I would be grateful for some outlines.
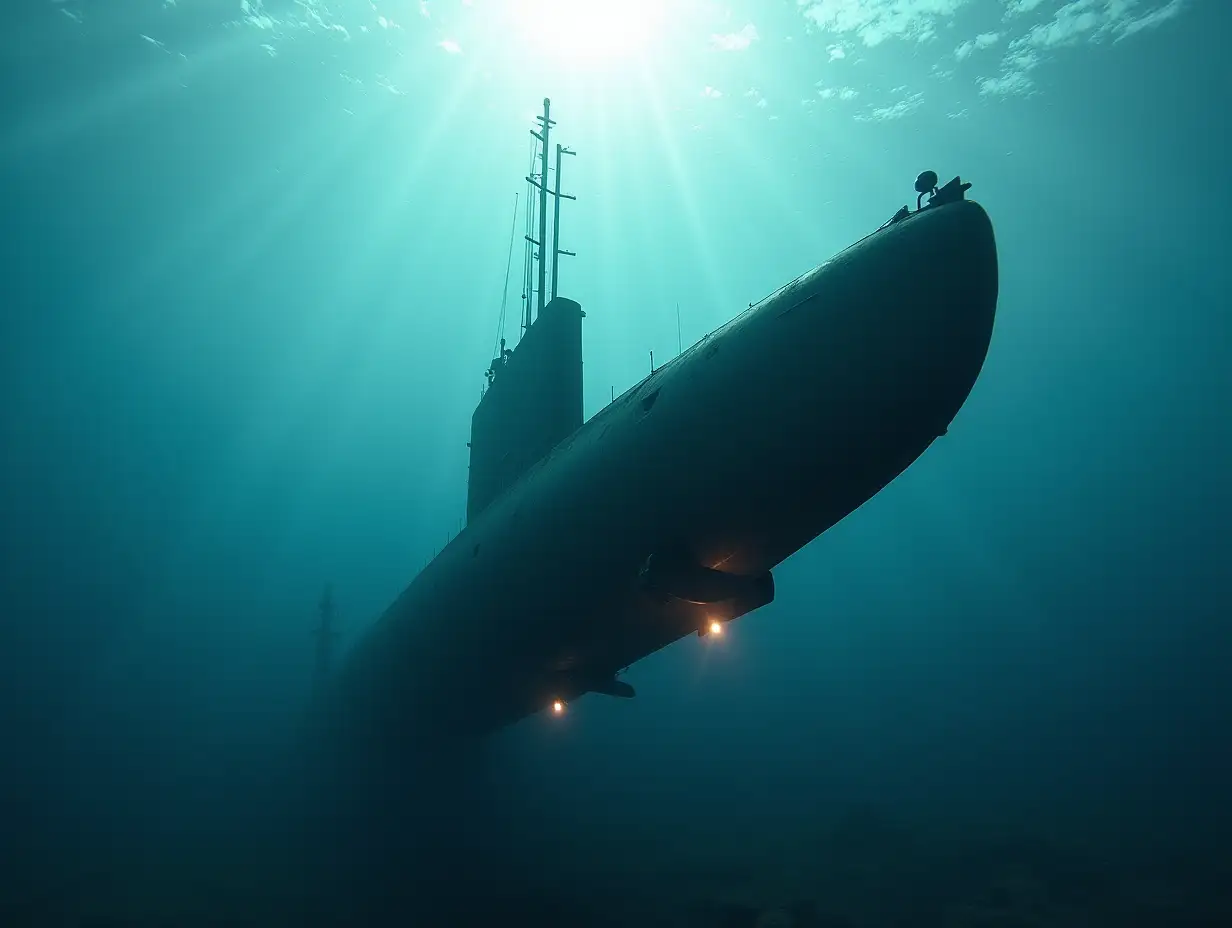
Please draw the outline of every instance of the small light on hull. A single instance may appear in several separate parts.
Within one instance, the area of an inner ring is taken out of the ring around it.
[[[565,707],[564,701],[557,699],[552,702],[551,707],[552,713],[555,715],[559,715],[563,714]]]
[[[708,633],[712,636],[722,636],[724,629],[722,623],[717,620],[710,620],[708,627]]]

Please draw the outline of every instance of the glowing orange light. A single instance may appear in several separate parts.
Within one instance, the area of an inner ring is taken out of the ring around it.
[[[717,620],[711,620],[708,627],[709,633],[716,636],[723,634],[723,628],[722,623]]]
[[[552,710],[554,714],[559,714],[563,713],[564,707],[564,702],[558,699],[553,701],[552,706]]]

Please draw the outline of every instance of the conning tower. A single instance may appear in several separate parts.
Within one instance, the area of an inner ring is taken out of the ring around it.
[[[554,186],[549,184],[549,145],[554,121],[550,117],[550,100],[545,97],[543,114],[536,118],[540,128],[530,130],[535,141],[530,173],[526,177],[528,192],[537,190],[537,196],[527,196],[524,270],[520,340],[514,349],[507,348],[503,336],[487,374],[487,386],[472,417],[467,509],[467,522],[473,522],[484,509],[557,445],[583,424],[581,320],[586,316],[577,302],[558,296],[559,257],[576,255],[560,248],[560,201],[577,199],[561,191],[562,156],[576,153],[560,144],[556,144]],[[547,236],[549,195],[553,198],[550,293],[548,300]]]

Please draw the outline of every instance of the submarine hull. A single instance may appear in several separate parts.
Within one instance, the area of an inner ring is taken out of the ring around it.
[[[336,680],[334,721],[341,733],[388,747],[426,738],[483,734],[586,692],[611,692],[615,673],[680,638],[703,630],[711,619],[731,620],[771,599],[770,570],[875,495],[944,434],[975,384],[989,347],[999,288],[993,225],[978,203],[963,200],[924,210],[867,237],[746,311],[626,392],[568,437],[481,512],[410,585],[351,654]],[[745,579],[750,594],[709,603],[671,594],[673,562]],[[668,575],[648,586],[646,566],[658,563]]]

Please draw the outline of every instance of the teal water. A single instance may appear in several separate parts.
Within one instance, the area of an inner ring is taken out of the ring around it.
[[[720,650],[685,641],[637,666],[633,703],[585,699],[555,728],[533,721],[502,736],[494,847],[525,886],[500,911],[544,924],[716,924],[720,902],[765,909],[809,899],[829,925],[1211,925],[1232,923],[1228,821],[1230,462],[1228,74],[1222,51],[1232,12],[1216,0],[840,0],[603,3],[496,0],[100,3],[70,0],[16,5],[0,47],[0,233],[4,254],[0,349],[0,720],[3,724],[0,923],[16,925],[345,924],[359,890],[327,891],[295,870],[294,852],[263,833],[239,783],[294,731],[308,701],[316,599],[332,581],[345,643],[352,641],[457,528],[465,509],[468,425],[498,333],[515,192],[524,205],[531,127],[546,95],[572,157],[564,169],[562,293],[583,304],[587,416],[667,357],[888,219],[923,169],[968,180],[997,227],[1002,283],[996,331],[984,373],[947,438],[877,497],[780,568],[776,603],[741,621]],[[463,914],[421,913],[407,899],[360,924],[463,924]],[[477,870],[472,895],[507,893],[508,878]],[[506,313],[516,321],[522,253],[518,245]]]

